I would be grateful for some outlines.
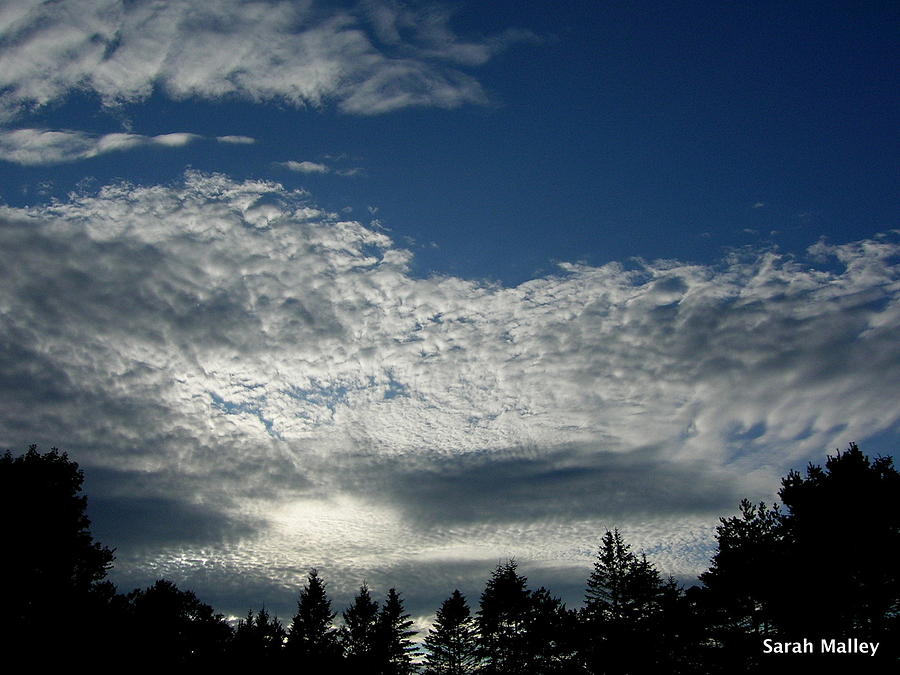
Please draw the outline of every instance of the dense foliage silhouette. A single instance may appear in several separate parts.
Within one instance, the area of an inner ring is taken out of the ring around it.
[[[104,579],[114,559],[113,551],[94,541],[90,531],[90,522],[86,514],[87,499],[82,493],[84,476],[77,464],[55,448],[42,455],[34,444],[22,455],[14,458],[8,450],[0,459],[0,503],[2,507],[4,552],[0,557],[0,594],[3,610],[0,614],[0,633],[9,648],[4,653],[17,652],[29,653],[32,659],[49,659],[60,652],[49,652],[43,647],[50,622],[56,617],[79,617],[79,621],[67,622],[64,628],[54,630],[54,641],[64,651],[76,645],[99,646],[104,641],[103,630],[115,589]]]
[[[20,457],[7,452],[0,460],[0,493],[4,510],[3,539],[8,553],[0,558],[0,589],[4,602],[0,631],[6,657],[27,656],[30,664],[63,667],[76,663],[129,663],[137,657],[147,665],[239,668],[282,667],[305,673],[348,672],[364,675],[403,675],[420,671],[433,675],[545,675],[771,673],[815,669],[820,672],[897,672],[900,622],[900,476],[889,458],[869,459],[852,443],[847,451],[828,457],[824,467],[809,464],[804,475],[792,470],[782,481],[779,506],[741,501],[738,515],[721,519],[709,570],[700,576],[701,584],[684,590],[672,578],[664,579],[646,555],[635,553],[617,528],[603,533],[580,611],[567,609],[546,587],[532,592],[514,560],[499,563],[488,578],[475,612],[457,589],[442,603],[420,653],[413,640],[416,634],[399,592],[391,587],[380,607],[364,582],[337,626],[324,581],[313,568],[299,594],[296,613],[287,629],[263,608],[232,624],[189,591],[161,578],[148,588],[120,595],[106,578],[114,553],[92,539],[79,466],[55,449],[42,454],[33,445]],[[805,639],[878,642],[878,655],[765,654],[765,640],[794,644]]]

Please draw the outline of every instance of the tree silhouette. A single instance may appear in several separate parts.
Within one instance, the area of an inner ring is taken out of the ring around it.
[[[559,598],[552,595],[548,589],[541,587],[531,594],[529,619],[527,633],[527,654],[528,672],[537,675],[564,674],[582,672],[578,667],[578,635],[577,612],[566,609]]]
[[[477,631],[475,621],[465,598],[457,588],[437,611],[435,621],[424,642],[428,653],[425,660],[426,672],[430,675],[465,675],[476,672],[480,659],[478,654]]]
[[[581,614],[585,636],[585,655],[588,668],[593,673],[617,673],[640,672],[641,668],[650,668],[659,655],[657,630],[661,622],[662,603],[664,587],[659,573],[644,555],[638,556],[631,550],[618,529],[604,533],[592,573],[587,582],[585,601]]]
[[[128,595],[130,610],[129,614],[127,643],[132,654],[141,653],[148,663],[172,665],[208,665],[221,664],[227,646],[232,636],[232,631],[221,614],[215,614],[210,606],[198,600],[192,591],[181,591],[171,581],[159,580],[145,590],[136,590]]]
[[[794,470],[783,480],[779,495],[787,510],[783,523],[783,537],[791,551],[785,562],[788,574],[805,582],[793,591],[792,601],[777,607],[782,630],[794,633],[804,632],[832,637],[886,638],[889,632],[896,638],[900,611],[900,476],[889,457],[880,457],[872,461],[852,442],[847,450],[828,457],[824,468],[810,464],[804,477]]]
[[[248,611],[247,617],[239,622],[234,634],[230,652],[232,657],[240,666],[254,666],[264,662],[270,665],[279,665],[282,659],[284,646],[287,635],[283,626],[277,617],[270,616],[265,608],[261,608],[254,618],[252,609]]]
[[[719,646],[718,667],[728,672],[753,672],[764,669],[760,645],[767,635],[785,641],[851,638],[881,642],[878,659],[895,660],[900,604],[900,478],[889,457],[871,461],[853,443],[846,452],[827,457],[825,468],[810,464],[804,476],[793,470],[783,479],[779,495],[787,511],[741,501],[741,516],[721,520],[717,533],[718,548],[708,572],[700,576],[705,585],[698,607],[710,627],[711,635]],[[816,663],[815,656],[803,655],[804,665]],[[877,665],[867,660],[867,668]]]
[[[409,638],[415,635],[417,631],[409,630],[413,623],[409,618],[409,614],[405,613],[401,597],[394,588],[390,588],[386,599],[382,607],[377,621],[375,654],[378,665],[377,672],[381,675],[407,675],[412,672],[412,658],[417,649]]]
[[[0,594],[4,602],[0,630],[9,646],[8,653],[17,650],[30,652],[32,658],[48,658],[45,633],[50,617],[60,616],[80,617],[77,621],[55,638],[60,646],[68,644],[78,654],[102,645],[105,616],[115,588],[104,580],[114,558],[113,551],[94,541],[90,531],[90,522],[86,514],[87,498],[81,494],[84,476],[77,463],[55,448],[42,455],[34,444],[22,455],[14,458],[8,450],[0,459],[0,503],[3,515],[2,536],[4,552],[0,559]]]
[[[531,593],[527,588],[526,577],[517,574],[517,562],[510,560],[497,566],[487,583],[480,599],[480,608],[477,615],[481,652],[484,662],[483,673],[527,673],[528,638],[531,604]]]
[[[348,667],[355,672],[364,673],[373,672],[376,664],[375,655],[378,625],[378,604],[372,600],[367,584],[363,583],[351,606],[346,609],[342,614],[344,624],[340,632]]]
[[[307,585],[300,591],[297,611],[288,630],[287,643],[287,653],[292,663],[301,663],[313,672],[323,672],[336,666],[341,658],[341,651],[338,641],[338,632],[333,623],[336,613],[331,611],[331,603],[326,594],[325,583],[319,576],[315,568],[309,572]]]
[[[779,598],[783,597],[786,581],[784,575],[787,553],[783,525],[783,517],[777,505],[770,508],[764,503],[756,505],[745,499],[740,502],[740,515],[721,519],[716,531],[718,546],[708,571],[699,576],[705,587],[705,602],[709,607],[707,617],[712,637],[723,649],[724,666],[739,671],[755,667],[760,656],[762,640],[775,635],[778,630],[776,619]]]

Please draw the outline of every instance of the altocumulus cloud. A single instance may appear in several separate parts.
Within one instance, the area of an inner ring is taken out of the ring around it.
[[[88,469],[102,535],[119,548],[118,574],[123,583],[166,575],[189,584],[224,609],[238,612],[251,602],[288,608],[308,566],[317,565],[345,600],[362,579],[409,589],[411,608],[430,612],[456,584],[474,594],[498,557],[518,555],[534,580],[576,590],[587,574],[601,528],[618,524],[668,572],[688,577],[704,568],[717,516],[732,510],[741,496],[770,497],[784,471],[835,447],[897,426],[896,381],[900,382],[898,232],[840,246],[817,242],[803,261],[768,250],[739,250],[712,266],[665,260],[599,266],[562,264],[558,273],[508,288],[452,277],[414,278],[407,268],[412,256],[384,234],[317,208],[308,194],[271,183],[190,172],[180,184],[164,186],[117,184],[47,205],[0,211],[0,321],[0,444],[16,448],[29,441],[65,445]],[[172,531],[148,526],[143,537],[125,521],[155,522],[154,514],[180,523]]]
[[[338,9],[333,3],[223,0],[213,3],[190,0],[169,3],[111,0],[70,0],[61,4],[21,0],[6,3],[0,14],[0,119],[12,119],[32,109],[64,98],[74,90],[93,91],[109,106],[145,99],[156,89],[174,98],[218,99],[229,95],[255,101],[276,100],[299,106],[320,106],[332,100],[346,113],[374,114],[414,105],[453,107],[467,103],[483,103],[487,96],[476,79],[460,70],[482,64],[514,42],[533,39],[529,32],[512,30],[470,42],[458,38],[449,27],[450,14],[430,6],[409,10],[393,2],[364,2]]]

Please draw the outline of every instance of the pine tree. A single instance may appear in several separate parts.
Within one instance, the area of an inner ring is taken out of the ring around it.
[[[417,650],[410,639],[417,632],[413,630],[409,630],[413,623],[404,609],[402,600],[395,588],[390,588],[378,618],[376,642],[376,658],[378,662],[378,674],[383,675],[407,675],[412,672],[412,659]]]
[[[344,625],[340,632],[348,667],[355,672],[364,673],[373,672],[376,664],[375,659],[375,653],[378,625],[378,604],[372,600],[368,587],[364,582],[355,598],[352,605],[345,610],[342,614]]]
[[[477,632],[475,621],[465,598],[457,588],[438,610],[433,626],[425,640],[425,646],[428,652],[425,662],[428,675],[464,675],[476,672],[480,661],[478,653]]]
[[[300,591],[297,611],[288,630],[287,649],[291,662],[303,664],[314,672],[324,671],[335,666],[340,661],[340,647],[338,643],[338,632],[333,623],[336,613],[331,611],[331,604],[325,589],[326,583],[319,577],[316,568],[309,572],[307,585]]]

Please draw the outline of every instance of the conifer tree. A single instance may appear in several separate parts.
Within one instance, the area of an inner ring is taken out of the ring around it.
[[[442,604],[437,612],[434,624],[425,640],[425,646],[428,652],[425,662],[428,675],[465,675],[476,672],[479,662],[476,623],[465,598],[457,588]]]
[[[255,665],[264,661],[270,665],[279,665],[283,654],[283,650],[286,637],[286,632],[278,618],[270,615],[265,608],[261,608],[254,617],[253,611],[249,609],[247,617],[239,622],[234,635],[231,652],[236,661],[243,665]]]
[[[527,645],[528,649],[527,655],[528,671],[529,675],[550,675],[583,672],[578,669],[577,613],[567,609],[558,597],[552,595],[548,589],[541,587],[531,595]]]
[[[341,641],[343,645],[347,663],[351,670],[361,673],[373,672],[376,665],[375,654],[378,625],[378,604],[372,599],[367,585],[363,583],[351,606],[346,609],[342,614],[344,624],[340,632]]]
[[[517,563],[511,560],[497,565],[481,596],[477,620],[481,655],[485,662],[483,673],[502,673],[508,675],[528,672],[528,630],[531,606],[531,593],[527,588],[526,577],[517,574]]]
[[[638,557],[634,554],[617,529],[605,532],[591,576],[588,580],[585,601],[581,614],[583,624],[585,661],[591,673],[614,673],[639,672],[641,664],[648,666],[654,652],[653,644],[658,636],[653,633],[661,607],[662,583],[658,572],[645,556]]]
[[[336,665],[340,659],[340,647],[338,643],[338,632],[332,623],[337,613],[331,611],[331,604],[325,589],[326,584],[319,576],[316,568],[309,571],[307,585],[300,591],[297,611],[289,628],[286,647],[292,663],[302,663],[314,672],[323,671]]]
[[[378,662],[378,674],[383,675],[407,675],[412,672],[412,659],[417,650],[410,639],[417,632],[409,629],[413,623],[404,609],[402,600],[395,588],[390,588],[378,618],[376,641],[376,658]]]

